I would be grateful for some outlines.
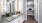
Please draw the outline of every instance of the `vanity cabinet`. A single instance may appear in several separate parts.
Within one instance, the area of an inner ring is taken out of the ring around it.
[[[20,17],[19,17],[9,23],[23,23],[23,19],[21,15]]]
[[[10,22],[4,19],[3,19],[2,23],[23,23],[24,20],[22,15],[18,17],[11,21]]]

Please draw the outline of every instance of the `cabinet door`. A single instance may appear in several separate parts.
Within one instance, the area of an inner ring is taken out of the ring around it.
[[[14,20],[9,23],[18,23],[18,19],[14,19]]]
[[[9,23],[7,20],[3,19],[1,23]]]
[[[22,14],[18,19],[18,23],[23,23],[23,19],[24,20],[22,16]]]
[[[18,20],[18,23],[20,23],[20,20]]]

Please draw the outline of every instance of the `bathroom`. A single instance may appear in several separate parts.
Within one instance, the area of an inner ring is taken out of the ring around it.
[[[37,16],[38,9],[37,5],[38,7],[37,3],[38,5],[37,0],[0,0],[0,4],[1,2],[0,7],[0,23],[26,23],[24,22],[28,21],[29,18],[27,17],[31,17],[35,18],[35,22],[37,23],[38,21],[38,16],[37,18],[38,14]],[[36,3],[35,4],[35,2],[36,2]],[[36,10],[35,11],[35,9],[36,9]],[[31,21],[31,18],[30,19]]]

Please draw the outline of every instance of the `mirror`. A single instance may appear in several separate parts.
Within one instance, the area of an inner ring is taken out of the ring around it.
[[[3,9],[5,14],[7,14],[11,15],[15,14],[15,1],[10,2],[12,1],[9,2],[9,0],[7,0],[4,2],[5,6],[4,4],[4,9]]]
[[[5,0],[8,2],[9,2],[9,0]]]

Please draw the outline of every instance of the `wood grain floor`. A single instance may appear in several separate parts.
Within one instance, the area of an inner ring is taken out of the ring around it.
[[[25,21],[22,23],[36,23],[35,18],[34,20],[34,16],[28,15],[27,16],[27,21],[23,20]]]

